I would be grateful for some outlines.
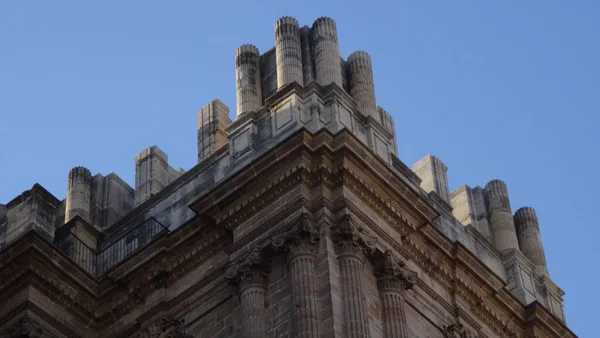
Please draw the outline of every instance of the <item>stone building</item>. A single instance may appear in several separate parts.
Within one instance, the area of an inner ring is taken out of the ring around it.
[[[198,163],[187,172],[170,166],[167,155],[154,145],[135,156],[136,179],[134,189],[113,173],[103,176],[80,166],[69,171],[67,197],[61,200],[37,184],[0,208],[0,336],[12,337],[539,337],[576,337],[566,326],[562,302],[563,292],[548,275],[536,212],[530,206],[512,210],[506,183],[495,179],[480,187],[462,186],[450,192],[445,164],[429,154],[410,168],[399,159],[392,116],[376,103],[370,55],[361,50],[340,58],[335,21],[321,17],[310,26],[301,27],[295,18],[283,17],[275,23],[275,47],[261,54],[254,45],[241,45],[235,55],[237,94],[236,120],[229,119],[229,108],[217,99],[198,111]]]

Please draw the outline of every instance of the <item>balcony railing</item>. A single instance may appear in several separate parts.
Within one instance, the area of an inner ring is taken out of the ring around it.
[[[100,278],[110,269],[150,243],[152,240],[161,235],[169,232],[168,228],[163,225],[154,218],[150,218],[145,221],[114,241],[109,245],[100,251],[96,251],[88,246],[71,231],[67,233],[59,238],[55,238],[55,245],[59,251],[68,257],[88,273],[96,278]]]

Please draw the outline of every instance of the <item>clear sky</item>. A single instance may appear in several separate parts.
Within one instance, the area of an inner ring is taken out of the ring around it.
[[[5,203],[38,182],[61,199],[65,196],[69,168],[80,165],[88,167],[93,174],[114,172],[134,186],[134,156],[144,148],[156,144],[168,154],[171,166],[189,169],[196,163],[196,111],[217,96],[235,112],[234,51],[242,43],[253,43],[263,52],[274,45],[273,25],[279,16],[289,15],[310,26],[318,16],[332,16],[337,22],[342,57],[360,48],[373,56],[377,101],[395,117],[400,158],[409,165],[431,152],[447,164],[451,191],[462,184],[481,185],[497,177],[508,183],[513,211],[526,204],[537,209],[550,272],[554,281],[566,291],[565,306],[569,326],[582,337],[597,337],[598,265],[599,150],[600,6],[600,1],[514,1],[292,1],[2,1],[0,8],[0,203]]]

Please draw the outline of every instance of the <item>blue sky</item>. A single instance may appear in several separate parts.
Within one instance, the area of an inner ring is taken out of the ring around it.
[[[508,183],[513,211],[524,204],[537,209],[551,277],[566,292],[565,305],[569,326],[582,337],[593,337],[598,297],[598,209],[599,121],[600,2],[594,1],[367,1],[301,1],[280,1],[200,1],[0,1],[0,203],[6,203],[37,181],[57,196],[64,198],[69,168],[80,165],[90,168],[94,174],[115,172],[133,186],[134,180],[134,156],[147,146],[158,144],[169,156],[170,165],[190,169],[196,162],[196,111],[217,96],[235,112],[234,51],[241,43],[253,43],[263,52],[274,45],[273,26],[278,17],[289,14],[308,26],[319,16],[330,16],[337,21],[342,57],[358,49],[370,52],[373,60],[377,101],[395,117],[400,157],[408,166],[430,152],[443,160],[448,167],[451,191],[462,184],[477,186],[497,177]]]

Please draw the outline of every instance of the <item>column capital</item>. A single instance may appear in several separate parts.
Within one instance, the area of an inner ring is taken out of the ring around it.
[[[415,285],[417,276],[416,272],[405,268],[403,263],[399,262],[393,255],[392,251],[387,250],[384,254],[376,258],[374,261],[376,268],[375,275],[378,281],[378,286],[380,290],[393,289],[400,291],[409,290]]]
[[[335,245],[336,253],[339,255],[353,255],[362,259],[365,257],[370,257],[375,251],[375,246],[377,241],[376,237],[367,233],[360,227],[356,225],[351,215],[347,214],[342,219],[336,226],[332,227],[332,240]]]
[[[316,255],[317,251],[317,245],[320,239],[319,227],[314,224],[310,218],[308,213],[303,213],[296,219],[291,227],[282,233],[275,235],[271,238],[271,245],[276,251],[289,252],[289,260],[296,256],[305,254]]]
[[[191,336],[186,334],[185,329],[185,324],[184,320],[173,319],[165,317],[161,317],[153,322],[150,326],[138,334],[137,338],[147,338],[162,337],[185,338],[190,338]]]
[[[453,324],[448,326],[444,326],[444,337],[447,338],[471,338],[472,336],[468,330],[464,327],[462,323],[457,323],[459,324]]]
[[[37,327],[27,316],[21,319],[9,329],[9,337],[41,337],[43,333],[42,329]]]
[[[241,290],[251,286],[259,286],[266,287],[266,281],[269,268],[266,263],[260,248],[251,248],[247,255],[242,258],[236,263],[231,265],[225,272],[225,278],[229,280],[230,283],[238,285]]]

